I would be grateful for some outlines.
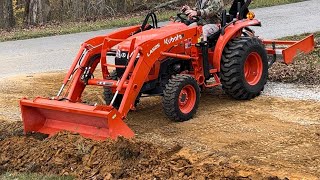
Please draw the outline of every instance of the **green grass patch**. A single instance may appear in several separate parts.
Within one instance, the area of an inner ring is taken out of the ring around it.
[[[74,178],[70,176],[63,176],[49,175],[45,175],[30,173],[6,173],[2,175],[0,175],[0,179],[3,180],[41,180],[73,180]]]
[[[314,34],[315,39],[316,41],[320,39],[320,30],[319,32],[311,33],[306,33],[298,35],[291,36],[282,38],[280,39],[285,40],[300,40],[306,37],[307,36],[311,35],[309,34]]]
[[[293,3],[305,1],[307,0],[254,0],[250,6],[250,8],[255,8],[268,7],[278,5]]]

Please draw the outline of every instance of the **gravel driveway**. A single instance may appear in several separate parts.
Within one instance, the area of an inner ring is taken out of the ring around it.
[[[264,95],[276,97],[282,97],[290,99],[307,100],[311,100],[320,101],[320,86],[308,86],[300,84],[279,83],[277,82],[268,82],[263,93]]]

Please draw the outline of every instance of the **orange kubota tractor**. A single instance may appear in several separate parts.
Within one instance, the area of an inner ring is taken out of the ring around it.
[[[163,27],[158,27],[157,17],[153,12],[149,13],[141,26],[128,27],[106,35],[96,37],[83,43],[79,52],[65,78],[62,87],[55,98],[37,98],[33,100],[22,99],[20,103],[25,132],[35,132],[53,135],[60,131],[65,130],[79,133],[83,136],[98,140],[122,136],[128,138],[134,137],[134,132],[123,122],[129,111],[135,107],[141,94],[145,96],[158,95],[163,97],[163,106],[165,114],[171,119],[179,122],[191,119],[197,110],[199,102],[201,90],[221,85],[225,92],[233,98],[241,100],[247,100],[257,97],[262,92],[267,81],[268,69],[277,59],[278,54],[282,55],[282,59],[285,64],[292,63],[294,56],[299,52],[307,53],[313,50],[314,46],[313,34],[301,41],[290,41],[264,40],[257,37],[250,26],[261,26],[261,22],[255,18],[252,12],[245,12],[252,0],[248,0],[243,4],[238,3],[237,14],[234,18],[224,10],[222,14],[221,30],[210,37],[208,42],[201,42],[202,26],[187,26],[194,22],[200,22],[202,18],[196,17],[190,21],[183,13],[178,14],[176,19]],[[81,96],[86,86],[103,86],[106,105],[99,105],[93,106],[82,103]],[[98,65],[101,66],[103,79],[94,78],[93,73]],[[109,62],[109,57],[114,57],[114,63]],[[115,68],[113,72],[109,72],[110,68]]]

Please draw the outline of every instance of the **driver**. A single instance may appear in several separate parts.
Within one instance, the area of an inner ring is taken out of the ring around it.
[[[223,6],[224,6],[223,0],[197,0],[196,5],[196,7],[192,9],[187,5],[183,6],[182,9],[183,12],[188,15],[189,18],[193,18],[191,17],[196,16],[202,17],[204,26],[203,27],[203,41],[207,41],[208,36],[212,35],[213,34],[218,31],[219,31],[221,22],[221,11],[223,10]]]

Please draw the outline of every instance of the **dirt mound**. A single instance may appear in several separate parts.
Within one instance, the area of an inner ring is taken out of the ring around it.
[[[1,133],[5,138],[0,140],[0,172],[24,172],[53,174],[64,175],[71,175],[81,179],[132,179],[136,178],[141,179],[166,179],[170,178],[175,179],[194,179],[217,178],[246,179],[257,178],[262,179],[279,178],[270,176],[239,163],[239,160],[230,158],[222,158],[214,154],[205,155],[193,154],[184,148],[177,145],[171,148],[160,147],[152,144],[135,140],[129,140],[120,138],[116,141],[112,141],[98,142],[86,139],[78,135],[63,132],[51,138],[42,139],[37,136],[23,136],[20,134],[7,134],[3,128],[12,126],[17,127],[17,123],[4,125],[2,122],[1,127]]]
[[[23,134],[22,122],[17,122],[7,123],[3,121],[0,120],[0,141],[4,140],[6,138],[16,136],[22,136]]]

